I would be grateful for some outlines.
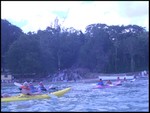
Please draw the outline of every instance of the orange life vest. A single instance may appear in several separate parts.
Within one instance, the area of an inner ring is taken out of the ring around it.
[[[29,87],[25,86],[21,86],[21,88],[26,90],[30,90]]]

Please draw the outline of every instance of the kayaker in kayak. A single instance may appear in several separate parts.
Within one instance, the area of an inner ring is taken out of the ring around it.
[[[22,86],[21,87],[21,92],[22,94],[31,95],[31,92],[29,87],[29,83],[28,82],[24,82]]]
[[[125,76],[123,81],[127,81],[127,80]]]
[[[97,85],[99,85],[103,86],[104,84],[102,79],[99,79],[99,81]]]
[[[24,82],[22,86],[21,87],[21,93],[27,95],[38,95],[42,93],[39,92],[35,92],[37,93],[32,92],[32,88],[31,90],[30,85],[28,82]]]
[[[47,89],[45,88],[43,83],[41,82],[40,82],[38,87],[38,91],[47,91]]]
[[[32,93],[37,92],[37,88],[33,86],[32,82],[29,83],[30,92]]]
[[[108,84],[106,85],[112,84],[112,83],[109,79],[106,84]]]
[[[134,75],[132,80],[130,80],[130,82],[134,82],[136,79],[137,78],[136,75]]]
[[[120,77],[117,77],[117,81],[121,81]]]
[[[10,97],[5,98],[1,98],[1,103],[4,102],[8,102],[19,101],[23,101],[37,99],[47,99],[54,98],[55,99],[62,96],[66,93],[71,90],[71,87],[70,87],[63,89],[52,93],[37,95],[21,95],[23,94],[19,95],[15,95]]]
[[[29,87],[31,91],[31,93],[33,93],[37,91],[36,87],[33,86],[32,82],[30,82],[29,85]],[[20,92],[22,89],[22,87],[19,87]]]
[[[120,78],[121,77],[117,77],[117,81],[113,84],[117,86],[119,85],[122,85],[123,80],[122,82]]]

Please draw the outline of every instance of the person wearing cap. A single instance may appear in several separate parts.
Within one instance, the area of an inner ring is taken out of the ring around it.
[[[21,92],[22,94],[31,95],[31,92],[29,87],[29,83],[28,82],[24,82],[22,86],[21,87]]]
[[[47,91],[47,89],[45,88],[43,83],[41,82],[40,82],[38,87],[38,91]]]

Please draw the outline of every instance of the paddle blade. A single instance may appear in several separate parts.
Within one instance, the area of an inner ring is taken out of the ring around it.
[[[110,84],[107,86],[116,86],[114,84]]]
[[[130,82],[134,82],[135,80],[136,79],[132,79],[131,81],[130,79]]]
[[[18,86],[19,87],[23,86],[22,85],[22,84],[15,82],[14,81],[14,85]]]

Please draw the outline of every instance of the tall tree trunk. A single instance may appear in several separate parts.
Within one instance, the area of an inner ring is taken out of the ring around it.
[[[58,69],[60,72],[60,58],[61,60],[60,56],[60,52],[58,50],[57,55],[58,65]]]
[[[115,72],[117,72],[117,46],[115,49]]]
[[[134,70],[134,59],[132,53],[131,56],[131,63],[130,68],[131,66],[131,72],[135,71]]]

